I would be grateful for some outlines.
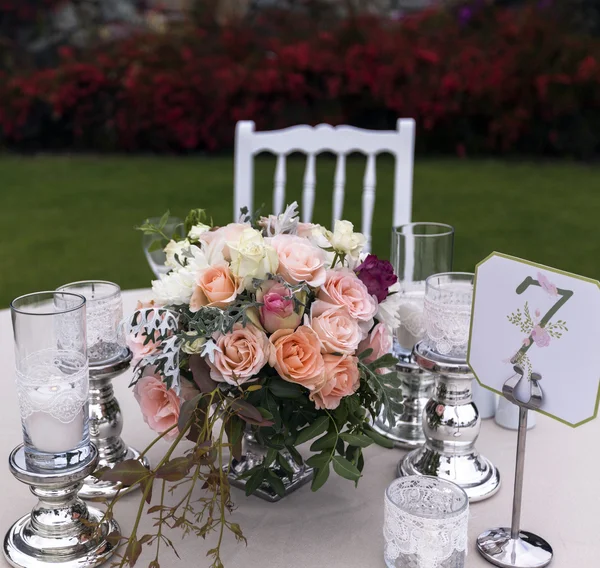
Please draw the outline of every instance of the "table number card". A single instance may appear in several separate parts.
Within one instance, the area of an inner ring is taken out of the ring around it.
[[[600,396],[600,282],[499,253],[494,253],[477,265],[476,271],[468,362],[481,385],[500,394],[507,379],[515,374],[513,367],[517,364],[523,371],[523,377],[516,389],[517,398],[525,402],[529,399],[532,372],[541,375],[540,385],[544,393],[539,411],[574,427],[596,418]]]

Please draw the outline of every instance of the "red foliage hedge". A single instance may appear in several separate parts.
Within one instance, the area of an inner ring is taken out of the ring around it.
[[[94,53],[76,54],[65,48],[58,68],[14,75],[0,80],[0,137],[5,146],[21,149],[151,150],[172,152],[213,151],[231,148],[236,120],[254,119],[259,129],[278,128],[297,123],[346,123],[373,128],[393,128],[396,117],[413,117],[418,121],[418,147],[429,152],[563,154],[590,157],[600,153],[600,39],[568,34],[559,20],[537,7],[514,10],[486,8],[473,12],[430,11],[396,21],[372,19],[347,21],[325,32],[298,24],[290,34],[268,22],[250,27],[198,27],[161,34],[135,36]]]

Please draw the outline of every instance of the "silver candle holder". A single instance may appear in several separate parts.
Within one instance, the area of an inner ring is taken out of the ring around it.
[[[397,370],[401,377],[402,383],[396,402],[403,409],[401,413],[394,412],[395,422],[391,425],[386,418],[389,409],[384,408],[379,416],[374,422],[373,426],[379,433],[393,441],[396,447],[410,449],[423,445],[425,438],[422,422],[423,411],[433,392],[434,380],[432,375],[418,366],[412,354],[414,345],[425,336],[424,313],[425,281],[430,275],[451,270],[453,253],[454,229],[449,225],[438,223],[428,223],[420,222],[393,227],[392,234],[391,260],[399,280],[399,289],[397,293],[397,314],[398,326],[395,331],[393,355],[398,359]]]
[[[89,423],[90,437],[99,452],[98,468],[111,467],[127,459],[140,459],[140,452],[126,444],[122,439],[123,419],[119,403],[114,393],[112,380],[125,372],[130,366],[132,359],[132,352],[126,347],[121,327],[123,313],[120,287],[114,283],[103,281],[81,281],[62,286],[59,290],[79,293],[87,299],[87,340],[89,359]],[[79,496],[85,499],[112,499],[123,486],[120,482],[100,480],[90,475],[85,480],[79,492]],[[150,467],[147,458],[143,457],[140,462],[146,467]]]
[[[500,475],[496,467],[487,459],[479,454],[475,446],[480,430],[481,422],[477,408],[472,399],[472,384],[474,377],[466,361],[466,351],[468,340],[472,294],[472,274],[456,273],[433,275],[427,279],[425,310],[427,337],[416,345],[413,353],[418,366],[435,377],[434,393],[426,406],[423,417],[423,427],[426,440],[424,446],[409,452],[398,465],[397,476],[414,475],[430,475],[451,481],[463,488],[472,502],[492,497],[500,487]]]
[[[11,303],[11,312],[14,334],[17,391],[23,431],[24,443],[13,450],[9,458],[9,469],[16,479],[29,485],[38,502],[31,511],[11,526],[4,539],[3,551],[8,563],[17,568],[89,568],[105,562],[113,553],[120,537],[119,527],[112,517],[106,519],[101,511],[88,507],[76,495],[84,479],[95,470],[98,460],[98,451],[90,441],[88,406],[89,379],[86,334],[86,299],[82,295],[56,291],[35,293],[18,298]]]

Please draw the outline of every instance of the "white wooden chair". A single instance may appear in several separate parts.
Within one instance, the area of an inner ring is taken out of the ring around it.
[[[304,176],[301,209],[302,222],[311,222],[313,213],[316,182],[315,167],[316,155],[327,150],[337,155],[333,194],[333,223],[342,217],[345,188],[346,155],[352,152],[362,152],[368,157],[363,182],[362,207],[362,233],[367,237],[367,250],[370,250],[376,181],[376,155],[381,152],[391,153],[396,159],[394,185],[393,226],[411,222],[415,124],[414,119],[398,119],[396,131],[374,131],[345,126],[334,127],[324,124],[314,127],[302,125],[275,131],[255,132],[255,123],[251,121],[239,121],[236,126],[234,180],[234,220],[238,220],[240,208],[246,206],[252,212],[254,193],[253,157],[266,150],[277,156],[274,183],[273,214],[281,213],[285,204],[286,158],[288,154],[299,151],[308,155]]]

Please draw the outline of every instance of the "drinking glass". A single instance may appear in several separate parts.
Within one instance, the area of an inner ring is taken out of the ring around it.
[[[425,331],[423,319],[423,312],[426,278],[433,274],[450,271],[452,266],[454,235],[454,228],[449,225],[438,223],[421,222],[406,224],[393,228],[391,258],[394,269],[400,283],[398,316],[401,323],[395,332],[394,352],[402,357],[409,357],[415,344],[423,338]]]
[[[384,559],[388,568],[464,568],[467,545],[469,506],[468,498],[464,490],[452,482],[429,476],[409,476],[397,479],[389,486],[385,493],[384,524],[383,532],[385,540]]]
[[[161,235],[153,234],[144,234],[142,238],[142,244],[146,257],[151,269],[157,278],[169,272],[170,268],[165,266],[166,256],[162,248],[151,252],[149,250],[155,242],[162,239]],[[178,234],[181,238],[185,238],[184,221],[177,217],[169,217],[169,218],[163,229],[164,234],[170,237]],[[157,217],[148,219],[152,225],[159,225],[161,218]]]
[[[93,366],[100,366],[111,362],[122,356],[125,348],[125,337],[121,330],[121,322],[123,318],[123,310],[120,286],[112,282],[97,280],[89,280],[70,283],[59,287],[58,291],[74,293],[86,297],[87,325],[87,343],[89,363]]]
[[[54,291],[29,294],[16,299],[10,304],[14,336],[17,392],[22,423],[26,461],[34,469],[53,469],[74,466],[85,461],[90,453],[88,417],[88,391],[89,387],[86,333],[86,300],[83,295]]]
[[[470,327],[473,293],[474,273],[450,273],[436,274],[427,278],[424,306],[424,316],[426,332],[426,344],[429,349],[443,356],[456,359],[466,359]]]

